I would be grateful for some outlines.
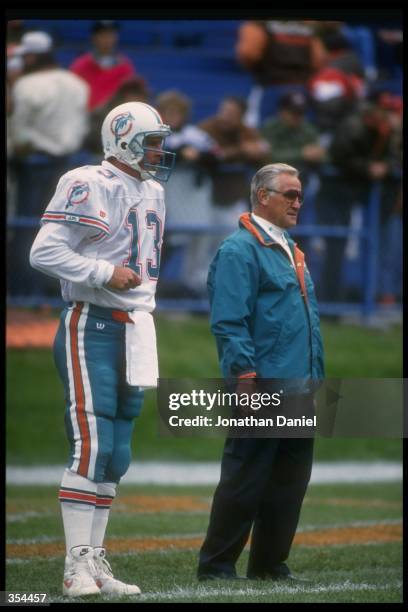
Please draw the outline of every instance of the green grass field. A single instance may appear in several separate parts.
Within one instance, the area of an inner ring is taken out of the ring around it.
[[[401,485],[380,483],[361,485],[310,485],[303,507],[298,533],[288,563],[294,573],[311,581],[297,586],[263,581],[198,583],[195,577],[198,553],[207,525],[213,487],[191,487],[123,486],[115,502],[107,535],[107,548],[111,551],[109,557],[115,573],[121,580],[137,582],[143,593],[138,599],[143,602],[201,602],[273,603],[340,602],[402,602]],[[8,487],[7,533],[8,549],[6,571],[7,591],[48,592],[51,601],[64,601],[61,592],[64,550],[62,529],[55,487]],[[244,576],[248,550],[241,557],[237,569]],[[101,601],[100,597],[85,599],[90,602]],[[131,601],[126,598],[117,601]]]
[[[65,438],[63,418],[63,391],[54,366],[51,350],[7,350],[7,464],[17,465],[64,463],[68,450],[68,445]],[[357,378],[402,377],[402,327],[395,327],[387,332],[356,327],[323,323],[322,328],[326,354],[326,372],[328,377],[352,377]],[[214,339],[209,332],[207,317],[190,317],[173,320],[162,316],[157,318],[157,330],[161,377],[166,378],[220,378]],[[136,424],[133,445],[133,455],[135,459],[218,460],[221,453],[222,439],[174,439],[159,437],[155,391],[148,391],[143,410]],[[353,459],[389,459],[398,460],[401,456],[401,441],[393,439],[328,439],[318,438],[316,446],[316,460]]]
[[[107,535],[109,559],[118,578],[139,584],[143,593],[137,600],[142,602],[195,603],[307,603],[311,602],[328,603],[396,603],[402,601],[402,582],[401,485],[394,483],[310,485],[302,510],[300,525],[289,560],[291,571],[311,581],[294,585],[261,581],[198,583],[195,577],[198,551],[206,530],[214,487],[140,486],[122,485],[114,505]],[[68,451],[63,422],[63,391],[54,366],[51,350],[7,350],[7,465],[65,464]],[[6,590],[21,592],[47,592],[53,602],[63,602],[61,587],[64,559],[63,531],[55,486],[10,486],[7,490],[7,539]],[[398,326],[387,332],[322,323],[326,354],[327,377],[402,377],[402,330]],[[161,376],[165,378],[220,378],[214,341],[209,331],[207,319],[202,317],[173,318],[157,317],[157,328]],[[149,391],[135,430],[132,455],[135,460],[220,460],[222,445],[221,439],[174,439],[159,437],[155,393]],[[318,439],[315,446],[315,460],[401,460],[402,445],[399,439]],[[243,576],[248,554],[247,549],[240,558],[237,569]],[[115,601],[96,597],[86,602]]]

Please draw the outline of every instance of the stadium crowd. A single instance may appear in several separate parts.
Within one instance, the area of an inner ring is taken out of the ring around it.
[[[7,22],[7,145],[8,155],[7,202],[9,218],[40,217],[62,173],[79,164],[100,164],[100,132],[102,120],[113,107],[131,100],[154,104],[172,130],[166,147],[178,155],[172,179],[165,185],[168,231],[162,254],[162,273],[159,297],[204,297],[208,266],[221,241],[236,225],[238,216],[249,209],[249,179],[265,163],[284,162],[299,168],[307,197],[303,222],[332,226],[350,226],[361,213],[364,225],[372,185],[381,182],[379,265],[377,300],[383,304],[393,304],[401,300],[402,234],[402,96],[387,85],[385,67],[378,63],[367,67],[352,42],[353,27],[334,21],[257,21],[239,22],[234,53],[239,69],[251,75],[253,85],[246,99],[226,92],[213,115],[193,124],[191,116],[195,100],[176,88],[152,93],[148,73],[141,75],[131,59],[120,49],[120,22],[98,21],[91,26],[88,51],[81,54],[66,68],[56,62],[56,46],[49,32],[28,30],[23,20]],[[353,244],[348,237],[298,237],[311,265],[316,265],[317,294],[320,301],[341,302],[353,298],[342,279],[345,257]],[[47,296],[58,294],[56,284],[34,275],[28,266],[28,254],[36,227],[21,227],[8,230],[8,294],[12,296],[40,294]],[[378,48],[390,55],[389,65],[398,72],[401,38],[400,31],[377,30]]]

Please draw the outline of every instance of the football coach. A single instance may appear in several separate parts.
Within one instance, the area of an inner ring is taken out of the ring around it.
[[[288,384],[295,380],[310,381],[310,385],[324,377],[323,351],[317,304],[312,280],[304,261],[304,256],[286,231],[296,225],[303,198],[298,170],[286,164],[278,163],[267,165],[258,170],[251,181],[251,198],[252,212],[241,215],[238,230],[222,243],[210,267],[208,285],[211,308],[211,330],[215,336],[223,377],[237,380],[237,393],[253,394],[264,379],[289,379]],[[296,580],[286,563],[298,523],[300,511],[311,473],[314,437],[237,438],[227,437],[222,458],[220,481],[215,491],[207,534],[200,551],[197,575],[199,580],[236,579],[236,563],[252,531],[247,573],[249,579]],[[313,392],[303,396],[313,404]]]

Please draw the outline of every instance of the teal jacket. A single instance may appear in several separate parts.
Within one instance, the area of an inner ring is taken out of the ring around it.
[[[208,286],[211,309],[211,329],[216,339],[223,377],[249,377],[311,380],[324,378],[323,346],[320,332],[319,313],[312,280],[304,261],[304,255],[286,232],[286,237],[294,255],[297,273],[293,267],[286,252],[254,221],[248,212],[240,216],[239,229],[222,243],[209,269]]]

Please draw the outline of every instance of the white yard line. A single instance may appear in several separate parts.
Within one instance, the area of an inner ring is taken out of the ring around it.
[[[18,522],[25,522],[31,519],[40,518],[42,519],[48,516],[55,516],[56,513],[51,512],[25,511],[27,512],[12,513],[8,513],[6,518],[7,522],[11,523]]]
[[[262,589],[251,586],[235,589],[226,587],[222,588],[217,588],[205,587],[202,585],[193,586],[188,588],[178,587],[172,590],[166,591],[160,591],[153,593],[146,592],[131,599],[137,602],[143,602],[163,600],[186,599],[197,600],[221,596],[225,597],[252,596],[284,595],[332,593],[340,592],[376,591],[378,590],[385,591],[393,589],[402,589],[402,582],[398,581],[385,585],[379,585],[364,583],[355,583],[348,580],[343,582],[323,585],[303,586],[290,586],[273,583],[269,588],[262,585]],[[67,602],[69,598],[59,597],[50,597],[50,602]]]
[[[62,536],[37,536],[39,537],[25,538],[7,538],[6,543],[10,545],[26,545],[47,543],[62,542],[64,541]]]
[[[198,599],[202,599],[213,596],[237,596],[241,595],[248,596],[252,595],[257,596],[276,594],[297,594],[302,593],[307,594],[333,592],[340,592],[374,590],[387,590],[391,589],[402,588],[402,582],[398,581],[393,584],[379,586],[365,583],[352,583],[348,580],[343,583],[324,585],[308,586],[310,587],[301,586],[293,587],[281,585],[275,583],[269,588],[256,589],[252,587],[236,589],[226,588],[213,589],[205,587],[197,587],[197,589],[179,589],[171,591],[154,593],[148,593],[140,595],[140,601],[153,601],[159,599],[191,598]]]
[[[127,473],[122,479],[121,484],[197,485],[214,485],[218,483],[220,471],[220,462],[161,462],[149,461],[132,463]],[[314,464],[311,479],[311,484],[363,483],[377,482],[395,482],[402,481],[402,464],[398,462],[387,462],[381,461],[369,462],[346,461],[342,462],[320,462]],[[9,466],[6,472],[6,479],[8,485],[59,485],[65,466],[51,465],[53,466],[29,466],[25,467]]]

